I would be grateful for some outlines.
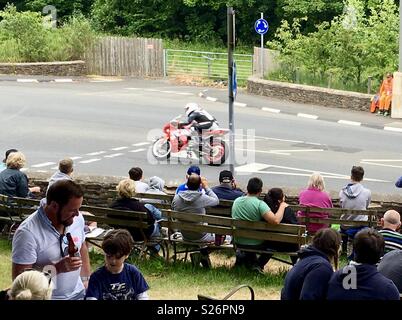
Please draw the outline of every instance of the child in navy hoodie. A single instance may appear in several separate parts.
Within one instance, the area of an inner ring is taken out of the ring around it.
[[[334,273],[329,282],[327,300],[399,300],[400,298],[398,289],[393,282],[385,277],[377,271],[376,265],[380,259],[384,252],[385,243],[381,234],[373,229],[367,228],[358,232],[355,237],[353,245],[354,255],[354,260],[349,265]]]
[[[314,237],[311,245],[306,248],[301,250],[298,255],[300,259],[290,271],[286,275],[284,288],[281,293],[281,300],[324,300],[326,296],[329,281],[333,273],[333,268],[331,264],[332,261],[337,269],[338,263],[338,258],[341,241],[341,235],[336,231],[329,228],[325,228],[319,230]]]

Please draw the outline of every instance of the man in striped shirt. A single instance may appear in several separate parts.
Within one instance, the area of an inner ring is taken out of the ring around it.
[[[402,235],[399,231],[401,224],[401,220],[400,215],[397,211],[393,210],[388,210],[381,219],[382,230],[379,231],[382,235],[385,241],[385,253],[397,249],[402,249]]]

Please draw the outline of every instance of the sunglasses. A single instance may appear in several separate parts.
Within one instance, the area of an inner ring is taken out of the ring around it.
[[[67,234],[61,234],[59,238],[59,245],[61,257],[65,257],[68,256],[68,239],[66,235]]]

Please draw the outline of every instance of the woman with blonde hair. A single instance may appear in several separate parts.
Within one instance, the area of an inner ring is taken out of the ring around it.
[[[53,285],[50,277],[39,271],[33,270],[28,270],[30,271],[25,271],[17,276],[14,280],[11,288],[9,291],[9,296],[10,300],[50,300],[52,295]]]
[[[40,188],[36,187],[28,188],[28,178],[25,173],[21,172],[20,169],[24,167],[26,163],[26,158],[22,152],[12,152],[7,156],[6,163],[7,169],[0,172],[0,194],[9,196],[22,197],[31,197],[31,192],[40,192]]]
[[[313,207],[328,208],[332,208],[333,206],[332,201],[329,195],[325,190],[325,183],[323,178],[320,173],[314,172],[310,177],[308,183],[307,189],[301,191],[299,195],[299,204],[303,206]],[[326,228],[330,225],[321,223],[306,223],[307,231],[311,234],[315,234],[319,229]],[[320,212],[318,213],[309,213],[309,218],[319,218],[324,219],[329,217],[329,212]],[[300,210],[297,214],[298,217],[306,217],[306,212]]]

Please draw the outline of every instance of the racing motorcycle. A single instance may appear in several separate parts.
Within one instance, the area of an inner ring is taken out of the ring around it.
[[[227,155],[227,144],[223,141],[223,137],[230,131],[227,129],[203,130],[201,135],[197,139],[198,132],[191,129],[191,124],[184,123],[180,121],[183,116],[179,115],[171,120],[163,126],[163,136],[156,138],[152,146],[152,153],[155,158],[159,160],[167,160],[172,156],[183,157],[190,159],[196,159],[203,160],[210,165],[221,165],[226,161]]]

